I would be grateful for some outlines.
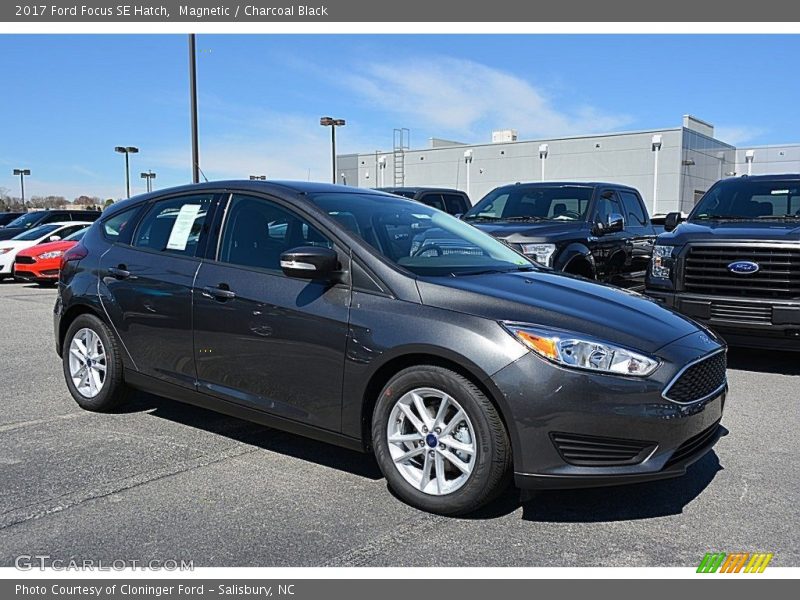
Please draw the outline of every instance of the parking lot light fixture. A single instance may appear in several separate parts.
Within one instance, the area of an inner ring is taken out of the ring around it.
[[[329,116],[320,117],[320,125],[332,128],[331,129],[331,142],[332,164],[332,183],[337,184],[336,177],[337,170],[336,165],[336,142],[335,131],[337,127],[345,126],[346,122],[344,119],[335,119]]]
[[[549,147],[547,143],[543,144],[540,144],[539,149],[539,154],[541,165],[541,181],[545,181],[545,161],[549,153]]]
[[[654,154],[654,170],[653,193],[653,199],[652,214],[657,214],[657,202],[658,180],[658,168],[659,156],[662,145],[662,134],[656,134],[652,136],[651,143],[651,149]]]
[[[140,176],[146,180],[146,188],[148,193],[152,192],[152,179],[156,178],[156,173],[152,172],[152,170],[148,170],[147,172],[142,172]]]
[[[129,158],[129,154],[138,153],[139,151],[138,147],[128,146],[115,146],[115,152],[120,153],[125,155],[126,186],[127,198],[130,198],[130,177]]]
[[[473,158],[473,150],[469,149],[464,152],[464,158],[466,166],[466,191],[468,197],[470,194],[470,168]]]
[[[755,151],[751,149],[746,151],[745,155],[745,159],[747,164],[747,174],[748,176],[752,175],[752,167],[754,160]]]
[[[378,158],[378,167],[380,175],[380,187],[385,187],[385,172],[387,161],[387,156],[383,155]]]
[[[31,173],[30,169],[14,169],[13,172],[14,175],[18,175],[20,178],[21,200],[24,211],[25,209],[25,202],[24,181],[24,177],[30,175]]]

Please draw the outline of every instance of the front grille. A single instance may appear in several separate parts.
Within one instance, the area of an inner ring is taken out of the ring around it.
[[[650,455],[656,444],[652,442],[570,434],[564,433],[550,433],[554,445],[565,462],[578,466],[618,466],[636,464],[641,462]]]
[[[664,468],[667,468],[688,458],[708,445],[717,435],[721,423],[718,421],[698,434],[689,439],[679,446],[667,462]]]
[[[786,298],[800,297],[800,247],[730,246],[691,245],[685,259],[684,276],[684,290],[698,294],[735,297]],[[730,271],[727,266],[736,261],[751,261],[759,264],[759,271],[747,274],[737,274]]]
[[[763,323],[770,324],[772,320],[772,306],[752,303],[732,302],[711,302],[710,313],[711,319],[732,322],[757,323]]]
[[[18,264],[33,264],[35,263],[35,259],[33,257],[25,256],[17,256],[15,259],[15,263]]]
[[[712,395],[723,387],[726,382],[726,352],[719,351],[687,367],[677,375],[664,391],[663,396],[670,401],[684,404],[702,400]]]

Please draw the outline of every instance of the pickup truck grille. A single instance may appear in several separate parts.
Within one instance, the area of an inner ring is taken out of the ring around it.
[[[734,246],[691,245],[685,259],[684,268],[684,290],[704,295],[738,297],[779,298],[793,298],[800,297],[800,248],[792,247]],[[760,265],[757,272],[745,274],[732,273],[727,266],[736,261],[751,261]]]

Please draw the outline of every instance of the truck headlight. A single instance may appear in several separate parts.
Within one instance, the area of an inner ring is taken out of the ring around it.
[[[556,248],[555,244],[546,244],[523,243],[521,246],[522,253],[533,258],[537,262],[548,267],[552,267],[553,258]]]
[[[626,376],[645,377],[654,372],[660,363],[656,358],[599,340],[589,338],[579,333],[547,329],[515,323],[502,323],[503,327],[518,340],[530,349],[546,359],[566,367]]]
[[[653,278],[669,279],[673,262],[672,257],[674,246],[654,245],[651,267],[651,274]]]

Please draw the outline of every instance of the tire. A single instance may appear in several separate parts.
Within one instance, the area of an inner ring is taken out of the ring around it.
[[[376,402],[372,424],[372,441],[376,459],[390,487],[403,501],[424,511],[451,516],[471,513],[491,501],[504,490],[510,481],[511,450],[508,434],[496,408],[481,390],[466,378],[450,370],[435,366],[414,366],[397,373],[385,386]],[[417,398],[421,399],[427,415],[423,423]],[[438,418],[444,397],[448,398],[443,416]],[[459,421],[459,409],[467,416]],[[429,475],[425,477],[426,464]]]
[[[85,314],[76,318],[67,330],[62,349],[62,361],[64,376],[69,390],[76,403],[84,409],[99,412],[108,412],[118,407],[128,399],[129,389],[123,379],[123,367],[119,345],[113,333],[104,322],[94,315]],[[75,368],[87,363],[85,353],[81,364],[81,358],[71,350],[80,351],[79,347],[72,346],[76,338],[84,345],[92,346],[95,351],[102,350],[105,358],[100,360],[97,353],[90,353],[96,358],[91,358],[92,369],[99,379],[101,385],[97,385],[98,379],[86,374],[86,370],[76,372]],[[96,339],[100,345],[88,343]],[[78,384],[74,379],[75,375],[79,377]],[[104,367],[104,375],[101,367]]]

